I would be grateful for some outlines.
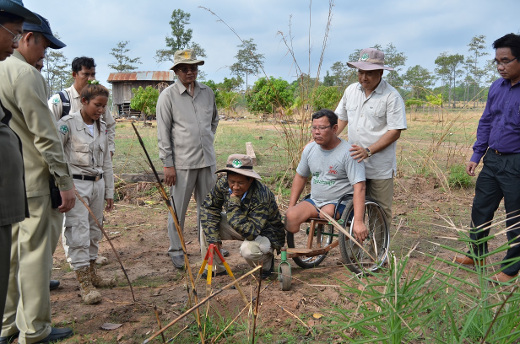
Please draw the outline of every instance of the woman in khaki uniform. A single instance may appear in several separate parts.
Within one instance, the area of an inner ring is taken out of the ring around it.
[[[94,82],[85,87],[81,92],[82,107],[80,111],[71,114],[64,117],[58,122],[58,126],[65,152],[73,177],[76,190],[94,213],[99,223],[103,221],[103,209],[106,201],[105,210],[111,211],[113,207],[113,196],[114,190],[113,171],[106,130],[106,123],[99,118],[104,112],[108,100],[109,92],[104,86]],[[101,295],[95,287],[111,287],[115,285],[115,279],[103,279],[97,274],[95,263],[98,253],[98,243],[102,236],[102,232],[83,203],[78,199],[74,208],[65,214],[64,239],[68,247],[67,258],[75,271],[80,285],[82,299],[85,304],[93,304],[101,302]]]

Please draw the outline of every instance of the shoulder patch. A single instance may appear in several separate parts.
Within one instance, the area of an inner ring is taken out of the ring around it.
[[[60,101],[60,97],[57,95],[55,95],[52,99],[52,103],[54,104],[58,104]]]
[[[65,125],[61,125],[59,129],[60,133],[64,134],[64,135],[68,133],[69,132],[69,128]]]

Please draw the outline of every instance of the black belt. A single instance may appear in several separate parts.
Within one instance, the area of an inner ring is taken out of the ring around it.
[[[517,154],[515,153],[507,153],[501,152],[495,149],[490,149],[497,155],[503,156],[506,155]]]
[[[103,174],[100,174],[96,176],[82,175],[75,175],[77,174],[73,175],[73,179],[83,180],[92,181],[98,181],[103,178]]]

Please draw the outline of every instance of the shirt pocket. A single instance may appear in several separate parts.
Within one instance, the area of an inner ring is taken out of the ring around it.
[[[368,106],[366,110],[367,115],[371,117],[372,118],[380,119],[385,117],[386,115],[386,107],[384,102],[382,101],[378,101],[370,104],[368,104]]]
[[[71,146],[72,150],[70,159],[70,163],[77,166],[90,166],[90,153],[89,144],[87,143],[75,142],[73,141]]]
[[[356,103],[355,105],[351,105],[346,107],[348,121],[349,123],[353,123],[353,121],[356,116],[357,111],[358,107],[358,106]]]
[[[104,157],[106,153],[105,151],[105,147],[101,142],[99,143],[97,143],[96,156],[95,155],[96,161],[96,166],[98,167],[102,167],[104,163]]]

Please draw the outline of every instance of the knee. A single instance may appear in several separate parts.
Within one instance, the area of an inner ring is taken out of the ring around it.
[[[245,240],[240,247],[240,253],[243,258],[247,260],[256,261],[260,260],[263,254],[260,249],[260,248],[257,242]]]

